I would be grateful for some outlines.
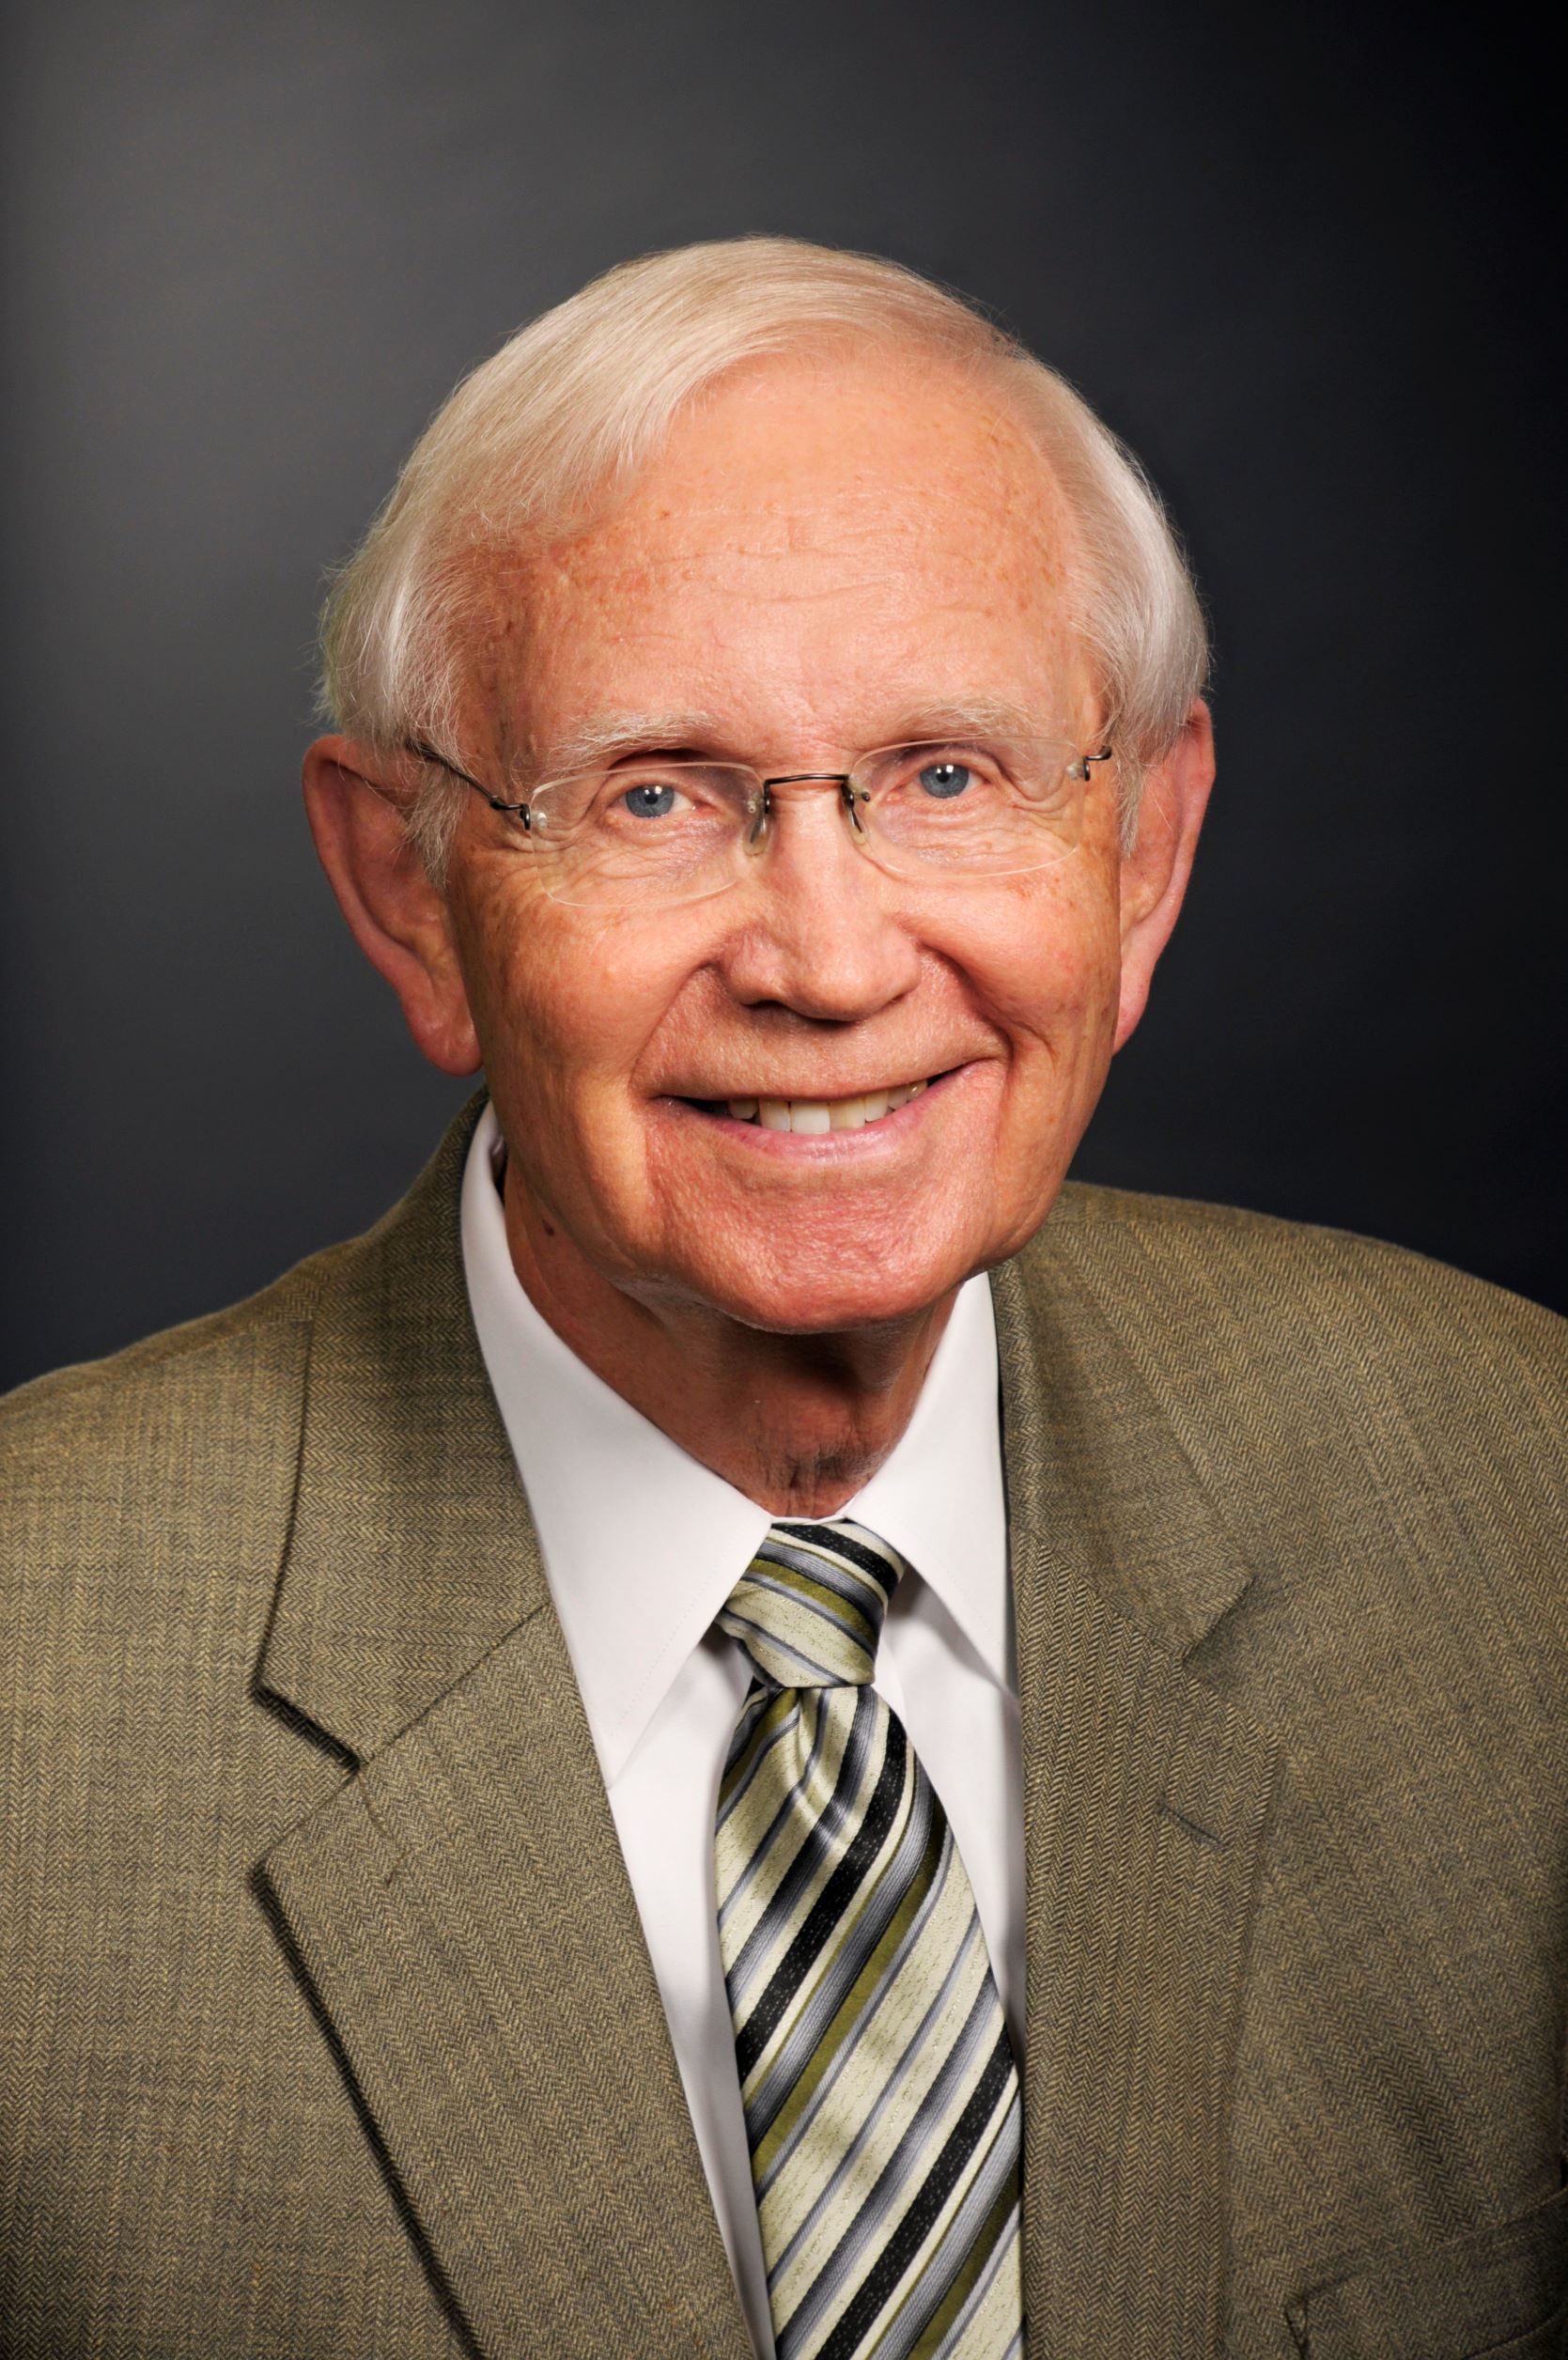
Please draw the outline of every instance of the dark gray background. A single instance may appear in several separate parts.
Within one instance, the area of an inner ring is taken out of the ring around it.
[[[365,1223],[411,1175],[461,1092],[423,1067],[317,876],[296,794],[319,589],[455,378],[522,320],[626,254],[705,235],[779,230],[889,253],[982,297],[1072,378],[1143,456],[1190,542],[1216,627],[1221,785],[1187,919],[1079,1160],[1085,1173],[1350,1226],[1405,1241],[1568,1309],[1554,1113],[1562,1094],[1565,831],[1555,714],[1564,501],[1548,154],[1557,142],[1545,63],[1506,16],[1322,6],[876,6],[630,0],[136,6],[13,8],[7,21],[8,418],[5,460],[4,1157],[4,1382],[107,1347],[248,1291],[311,1247]]]

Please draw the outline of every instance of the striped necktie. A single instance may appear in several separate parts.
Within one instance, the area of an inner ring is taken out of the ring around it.
[[[1017,2071],[970,1882],[940,1804],[899,1721],[870,1685],[884,1611],[906,1560],[872,1531],[846,1519],[774,1525],[717,1622],[745,1647],[754,1673],[728,1754],[717,1811],[716,1865],[720,1935],[779,2360],[1001,2359],[1023,2352],[1018,2201],[1021,2110]]]

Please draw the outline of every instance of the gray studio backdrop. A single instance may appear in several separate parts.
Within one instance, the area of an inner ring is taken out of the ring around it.
[[[1187,920],[1079,1161],[1086,1173],[1383,1234],[1568,1307],[1552,1110],[1561,1092],[1564,832],[1554,701],[1563,493],[1542,163],[1552,144],[1545,65],[1480,16],[1331,7],[882,5],[339,0],[333,7],[66,3],[7,16],[6,824],[2,835],[5,1382],[222,1303],[376,1215],[414,1172],[461,1093],[423,1068],[318,879],[297,800],[318,593],[438,399],[514,326],[627,253],[708,235],[779,230],[884,252],[971,290],[1068,373],[1147,460],[1194,551],[1216,627],[1222,784]]]

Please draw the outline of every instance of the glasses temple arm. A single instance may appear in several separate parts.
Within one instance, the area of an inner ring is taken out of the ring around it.
[[[401,750],[416,758],[442,769],[480,794],[493,810],[505,814],[521,816],[526,829],[530,824],[530,813],[527,803],[509,803],[493,796],[482,783],[441,754],[424,739],[405,738],[401,743]]]

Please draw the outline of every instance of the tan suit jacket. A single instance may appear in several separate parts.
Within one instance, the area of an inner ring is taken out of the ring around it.
[[[402,2360],[688,2354],[742,2360],[748,2347],[587,1727],[466,1307],[455,1207],[472,1108],[406,1202],[365,1238],[316,1257],[249,1304],[18,1393],[1,1411],[6,1689],[0,2014],[0,2348],[10,2360]],[[1393,1249],[1188,1204],[1070,1188],[1035,1244],[995,1276],[1024,1749],[1029,1949],[1024,2258],[1031,2360],[1440,2360],[1560,2352],[1568,2261],[1560,2150],[1568,1916],[1567,1329],[1545,1313]]]

